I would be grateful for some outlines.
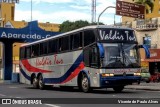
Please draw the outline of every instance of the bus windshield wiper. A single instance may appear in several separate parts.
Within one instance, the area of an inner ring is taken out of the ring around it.
[[[127,60],[129,64],[127,64],[132,66],[130,67],[134,67],[134,66],[132,62],[127,55],[126,55],[122,45],[121,43],[121,49],[123,60],[124,65],[127,67],[126,62]]]

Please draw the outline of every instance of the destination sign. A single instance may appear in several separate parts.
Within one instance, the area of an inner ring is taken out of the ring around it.
[[[145,12],[145,6],[133,3],[126,2],[117,0],[116,5],[116,14],[118,15],[130,17],[136,18],[143,19],[145,18],[145,14],[144,16]]]
[[[120,41],[127,42],[135,42],[136,40],[136,38],[134,34],[134,31],[132,30],[116,29],[99,29],[99,36],[100,40],[103,40],[111,42],[116,41],[116,42]]]

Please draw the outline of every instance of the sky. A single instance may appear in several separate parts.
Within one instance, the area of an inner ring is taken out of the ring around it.
[[[85,20],[89,22],[91,22],[91,0],[24,0],[19,0],[19,3],[16,4],[15,11],[15,20],[17,21],[21,21],[23,20],[27,21],[31,21],[31,1],[32,1],[32,20],[38,20],[38,22],[47,22],[60,24],[67,20],[72,21],[81,20]],[[109,8],[102,14],[100,18],[100,22],[102,22],[107,25],[115,23],[114,22],[114,15],[115,17],[115,22],[120,22],[121,16],[115,15],[115,9],[113,8]],[[116,4],[116,0],[97,0],[96,5],[97,3],[96,10],[96,21],[97,21],[99,14],[108,6],[115,6]]]

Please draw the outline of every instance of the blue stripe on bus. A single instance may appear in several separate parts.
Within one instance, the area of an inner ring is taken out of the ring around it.
[[[58,78],[44,78],[44,82],[47,83],[57,83],[57,84],[62,82],[66,80],[70,75],[79,65],[83,60],[83,54],[80,54],[80,55],[74,63],[70,68],[62,77]],[[23,69],[20,69],[20,70],[22,74],[26,79],[30,81],[31,79],[31,77],[26,74]]]
[[[80,64],[83,60],[83,54],[80,54],[80,55],[74,63],[64,75],[59,78],[44,78],[44,82],[47,83],[55,83],[56,84],[61,83],[67,79],[71,74]]]
[[[26,74],[23,69],[20,69],[20,71],[25,78],[30,81],[31,79],[31,77]]]
[[[102,44],[101,43],[97,43],[97,44],[99,48],[100,54],[100,58],[104,58],[104,48]]]

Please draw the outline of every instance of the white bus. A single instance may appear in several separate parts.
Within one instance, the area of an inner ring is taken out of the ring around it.
[[[97,88],[113,88],[117,92],[121,92],[126,85],[139,83],[141,78],[140,75],[140,60],[139,56],[138,45],[134,31],[130,28],[114,27],[102,25],[96,26],[89,26],[85,27],[65,33],[63,33],[58,35],[21,46],[20,51],[20,83],[32,84],[34,88],[38,88],[43,89],[48,85],[56,86],[61,87],[67,86],[78,87],[84,92],[88,92],[92,89]]]

